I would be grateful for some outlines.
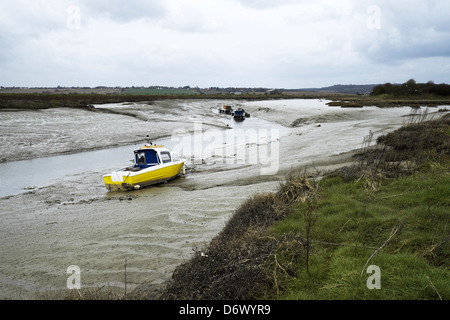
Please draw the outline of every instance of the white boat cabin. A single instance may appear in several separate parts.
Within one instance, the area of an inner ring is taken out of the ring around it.
[[[180,160],[178,154],[173,154],[168,150],[160,146],[151,146],[147,145],[139,149],[134,151],[135,163],[134,167],[142,169],[158,165],[163,164],[174,162]]]

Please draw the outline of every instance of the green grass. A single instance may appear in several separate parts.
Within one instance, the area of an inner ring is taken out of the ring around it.
[[[295,276],[285,277],[278,284],[281,289],[277,295],[268,298],[291,299],[380,299],[384,300],[427,299],[450,299],[449,245],[447,241],[449,236],[450,180],[448,161],[444,164],[436,165],[424,165],[416,174],[396,179],[383,181],[379,191],[368,192],[363,183],[354,181],[344,182],[340,177],[330,176],[320,182],[320,199],[314,213],[318,218],[312,229],[312,249],[309,266],[309,276],[306,270],[305,257],[296,262],[297,272]],[[307,204],[298,204],[288,217],[272,226],[271,232],[276,238],[290,232],[304,233],[305,228],[303,214]],[[381,289],[367,289],[367,279],[372,275],[365,272],[368,265],[376,265],[380,267],[381,281]],[[393,230],[398,227],[400,228],[386,245],[364,266],[373,253],[385,243]]]
[[[293,170],[280,185],[277,192],[253,196],[240,206],[219,235],[213,239],[206,249],[207,260],[198,253],[187,263],[177,268],[168,287],[162,296],[166,299],[239,299],[370,300],[430,300],[450,298],[449,248],[450,177],[448,153],[449,116],[445,115],[440,119],[424,122],[422,117],[411,126],[397,131],[382,139],[386,144],[364,149],[356,155],[356,163],[327,174],[321,179],[307,177]],[[381,287],[369,289],[373,276],[379,276]],[[376,265],[380,271],[374,274],[366,272]]]
[[[409,254],[390,254],[381,252],[372,259],[371,264],[379,266],[381,279],[380,289],[368,289],[367,282],[370,275],[364,270],[361,277],[361,270],[367,258],[362,249],[348,248],[340,248],[333,251],[325,250],[316,259],[316,264],[326,265],[326,268],[322,268],[311,266],[309,276],[304,272],[294,279],[290,280],[286,286],[283,293],[279,298],[293,300],[311,300],[315,299],[326,300],[419,300],[427,300],[440,299],[439,295],[444,299],[448,299],[448,271],[437,268],[430,268],[425,259]]]

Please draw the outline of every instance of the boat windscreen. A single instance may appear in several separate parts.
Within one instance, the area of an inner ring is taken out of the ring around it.
[[[147,165],[154,165],[159,164],[158,155],[156,151],[151,149],[150,150],[146,150],[146,155]]]
[[[136,165],[142,168],[148,166],[156,165],[159,164],[158,156],[156,151],[151,149],[149,150],[136,151],[135,156]]]

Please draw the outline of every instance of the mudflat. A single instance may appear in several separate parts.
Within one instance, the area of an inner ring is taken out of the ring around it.
[[[134,146],[144,143],[148,134],[155,142],[163,141],[187,159],[187,174],[167,183],[131,192],[109,193],[104,186],[102,176],[117,168],[114,162],[95,163],[74,171],[61,171],[52,180],[30,185],[24,184],[24,190],[0,197],[0,254],[0,299],[34,299],[40,292],[64,290],[67,286],[68,266],[80,267],[82,286],[125,288],[125,262],[126,266],[126,286],[129,291],[143,283],[160,284],[169,279],[175,267],[190,258],[194,249],[203,247],[221,230],[235,209],[247,198],[257,193],[274,191],[290,170],[296,168],[333,169],[351,162],[353,151],[361,147],[364,137],[372,131],[374,138],[404,125],[412,111],[409,107],[385,108],[370,107],[354,108],[329,107],[326,100],[313,99],[309,100],[296,99],[244,102],[246,101],[196,100],[192,99],[97,105],[92,109],[58,108],[39,110],[4,110],[0,112],[1,152],[0,175],[6,166],[20,175],[20,165],[32,166],[32,159],[51,160],[62,154],[89,160],[91,150],[128,148],[131,160]],[[238,104],[252,116],[239,124],[216,110],[223,104]],[[430,117],[437,115],[438,107],[428,109]],[[41,172],[44,180],[47,172]]]

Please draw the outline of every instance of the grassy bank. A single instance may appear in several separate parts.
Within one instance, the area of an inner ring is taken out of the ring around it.
[[[162,295],[162,299],[398,299],[450,299],[449,246],[449,196],[450,192],[449,155],[450,115],[440,119],[427,122],[418,120],[399,130],[379,139],[375,147],[369,147],[370,136],[365,139],[366,145],[355,160],[355,165],[328,174],[307,177],[300,172],[294,173],[273,193],[258,195],[247,201],[238,209],[223,231],[206,248],[197,251],[192,259],[178,268]]]
[[[402,84],[394,84],[388,83],[374,86],[371,91],[370,95],[360,95],[345,97],[338,99],[329,103],[330,106],[353,107],[371,106],[386,107],[408,106],[413,107],[427,106],[431,107],[433,106],[450,105],[450,85],[444,84],[434,84],[433,82],[423,83],[416,83],[415,79],[411,79]]]
[[[411,176],[381,182],[377,190],[368,190],[365,181],[344,181],[340,176],[330,176],[321,181],[319,191],[319,199],[315,205],[313,213],[316,220],[311,228],[310,255],[308,264],[304,254],[292,261],[293,255],[289,252],[278,258],[291,263],[292,275],[286,274],[282,268],[274,269],[274,275],[282,280],[277,281],[276,292],[269,292],[266,298],[298,299],[450,299],[448,262],[450,252],[448,244],[449,236],[449,192],[450,178],[448,174],[448,163],[440,165],[426,164]],[[308,209],[308,203],[298,205],[287,218],[271,227],[269,233],[278,238],[287,233],[305,234],[306,224],[305,213]],[[380,290],[370,290],[366,285],[372,272],[368,273],[370,264],[380,267]]]
[[[239,95],[231,94],[173,94],[169,92],[162,94],[136,94],[136,91],[129,94],[80,94],[76,93],[70,94],[56,94],[34,93],[0,93],[0,111],[3,109],[43,109],[63,107],[74,108],[89,108],[96,104],[135,102],[148,102],[162,100],[171,100],[180,99],[185,100],[189,99],[222,100],[246,100],[251,101],[277,99],[293,99],[297,98],[306,99],[315,99],[328,96],[331,100],[337,96],[324,94],[319,96],[315,94],[304,94],[297,96],[253,94],[243,94]]]
[[[37,93],[0,93],[0,111],[3,109],[43,109],[63,107],[76,108],[88,108],[95,104],[99,104],[133,102],[148,102],[161,100],[188,99],[193,99],[244,100],[251,101],[281,99],[320,99],[333,100],[327,105],[338,107],[347,107],[351,108],[367,106],[390,107],[396,107],[409,106],[413,107],[428,106],[446,106],[450,105],[450,98],[430,95],[410,96],[405,96],[379,95],[375,96],[338,94],[338,93],[315,92],[292,94],[279,94],[275,95],[255,94],[197,94],[191,90],[187,90],[182,94],[174,94],[180,91],[168,91],[161,93],[160,90],[146,91],[142,90],[132,91],[131,88],[128,94],[128,91],[121,94],[108,94],[62,93],[57,94]],[[137,94],[142,91],[147,94]]]
[[[390,95],[383,94],[381,95],[349,95],[330,99],[334,100],[328,103],[329,106],[354,108],[358,108],[366,106],[374,106],[384,108],[409,106],[410,107],[417,107],[426,106],[430,107],[443,106],[450,106],[450,98],[446,97],[431,95],[406,96]]]

